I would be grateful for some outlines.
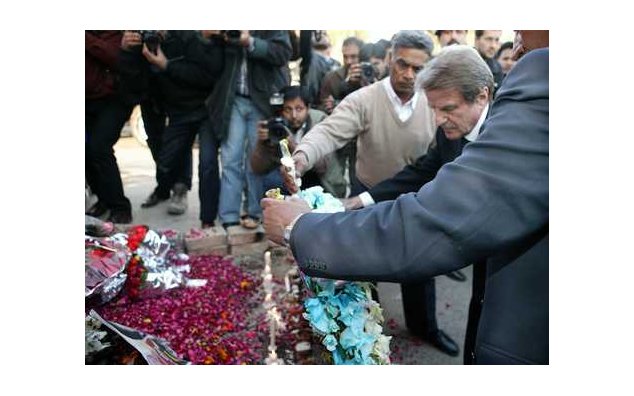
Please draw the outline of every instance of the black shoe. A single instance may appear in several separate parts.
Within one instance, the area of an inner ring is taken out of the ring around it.
[[[451,356],[458,356],[460,351],[459,346],[445,333],[441,330],[437,330],[436,332],[426,338],[427,341],[441,351]]]
[[[132,222],[132,216],[130,212],[126,211],[113,211],[108,220],[109,221],[113,223],[122,224],[128,224]]]
[[[463,282],[467,280],[467,278],[462,272],[458,270],[459,271],[453,271],[449,273],[445,274],[445,275],[451,279],[459,282]]]
[[[165,197],[158,194],[156,190],[141,204],[142,209],[143,208],[149,208],[155,206],[159,203],[169,199],[169,194]]]
[[[105,214],[108,210],[108,208],[100,201],[98,201],[86,211],[86,214],[93,217],[100,217]]]
[[[223,223],[222,225],[225,230],[230,227],[232,226],[236,226],[240,225],[240,222],[229,222],[227,223]]]

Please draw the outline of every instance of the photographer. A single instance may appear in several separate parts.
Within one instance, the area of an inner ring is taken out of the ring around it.
[[[122,40],[122,46],[130,64],[135,61],[139,82],[146,85],[145,95],[141,102],[145,124],[148,128],[148,142],[157,166],[157,187],[141,206],[145,208],[154,206],[171,197],[167,210],[169,214],[183,214],[187,207],[187,191],[191,189],[191,150],[196,135],[200,133],[200,141],[207,140],[212,136],[205,100],[212,90],[222,69],[222,52],[213,47],[196,31],[127,31]],[[201,147],[199,172],[201,201],[201,219],[203,223],[213,223],[217,213],[217,197],[219,193],[219,180],[217,159],[212,162],[202,160],[206,153]],[[212,157],[217,157],[217,144]],[[214,191],[204,194],[209,188]]]
[[[223,72],[207,103],[213,128],[221,144],[221,162],[223,166],[219,207],[219,219],[225,228],[238,225],[251,229],[257,228],[261,214],[259,202],[263,194],[262,178],[252,172],[248,159],[255,148],[257,141],[257,122],[273,115],[268,102],[271,95],[289,84],[288,65],[292,52],[288,30],[266,30],[256,31],[242,30],[209,32],[213,39],[211,45],[221,49],[224,55]],[[244,219],[240,218],[245,178],[247,188],[246,211],[247,215]]]
[[[273,188],[281,188],[284,194],[288,194],[279,172],[281,153],[279,141],[285,138],[289,141],[289,150],[293,152],[304,136],[309,133],[313,126],[322,121],[327,115],[321,111],[309,108],[310,103],[308,89],[297,86],[289,86],[282,89],[283,102],[281,112],[281,117],[275,117],[258,122],[258,141],[255,149],[250,159],[251,167],[254,173],[264,176],[264,191]],[[327,193],[345,187],[345,180],[340,180],[339,185],[333,185],[328,176],[334,171],[335,175],[341,171],[332,167],[338,167],[338,163],[327,158],[319,163],[315,168],[302,176],[302,189],[318,185],[322,185]]]

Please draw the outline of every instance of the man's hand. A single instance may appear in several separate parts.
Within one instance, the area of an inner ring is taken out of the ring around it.
[[[293,175],[297,178],[301,177],[307,170],[308,165],[308,161],[306,155],[301,151],[296,153],[292,157],[295,165],[296,175]],[[296,194],[299,190],[295,183],[294,177],[288,173],[286,169],[283,164],[280,168],[284,185],[288,191],[292,194]]]
[[[323,103],[325,112],[328,114],[331,114],[335,106],[335,100],[333,96],[331,95],[330,95],[326,98],[325,98]]]
[[[230,44],[244,47],[248,47],[250,45],[251,37],[249,31],[250,30],[240,30],[240,34],[239,38],[233,38],[229,37],[226,31],[225,32],[224,36],[225,40],[226,43]]]
[[[359,196],[353,196],[355,197],[350,197],[346,199],[341,200],[346,210],[353,210],[358,209],[363,207],[363,204]]]
[[[352,64],[348,69],[347,73],[346,80],[349,84],[355,85],[359,85],[361,82],[362,66],[358,63],[354,64]]]
[[[263,120],[258,122],[257,136],[259,141],[267,141],[269,138],[269,131],[267,127],[267,123],[269,123],[265,120]]]
[[[142,53],[149,63],[156,65],[160,70],[165,70],[167,67],[168,60],[162,51],[160,45],[158,46],[156,55],[148,49],[146,44],[143,45]]]
[[[290,199],[285,201],[267,198],[261,199],[261,205],[263,209],[263,224],[267,238],[276,243],[280,244],[284,244],[284,230],[292,221],[300,215],[312,211],[306,202],[301,199]]]
[[[142,45],[142,38],[140,33],[133,31],[125,31],[122,37],[121,48],[126,51],[131,51],[134,47]]]

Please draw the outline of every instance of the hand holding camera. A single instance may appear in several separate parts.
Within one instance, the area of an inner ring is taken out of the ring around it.
[[[361,83],[361,79],[362,71],[361,64],[357,63],[350,65],[347,72],[346,80],[348,83],[352,83],[354,85],[358,85]]]
[[[248,47],[250,42],[251,37],[248,30],[224,30],[220,32],[224,35],[226,43],[238,46]]]
[[[121,48],[126,51],[131,51],[135,47],[142,45],[143,43],[141,34],[137,31],[125,31],[122,37]]]
[[[156,52],[151,51],[147,43],[143,44],[142,54],[148,61],[150,63],[157,66],[161,70],[165,70],[167,67],[168,60],[164,54],[159,45],[156,49]]]
[[[369,62],[362,62],[361,64],[360,62],[361,71],[361,75],[362,81],[365,83],[362,85],[368,85],[372,83],[376,80],[376,75],[378,74],[373,65]]]
[[[268,125],[268,121],[266,120],[262,120],[258,122],[257,136],[258,140],[259,141],[264,142],[268,140],[269,138],[269,132],[267,127]]]

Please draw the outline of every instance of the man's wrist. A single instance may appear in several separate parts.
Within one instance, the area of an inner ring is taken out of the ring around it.
[[[368,191],[362,193],[358,196],[362,203],[363,207],[367,207],[375,204],[376,203]]]
[[[285,227],[284,233],[283,238],[284,236],[284,241],[287,246],[290,246],[290,242],[292,230],[296,223],[303,214],[303,213],[293,219],[290,224]]]

